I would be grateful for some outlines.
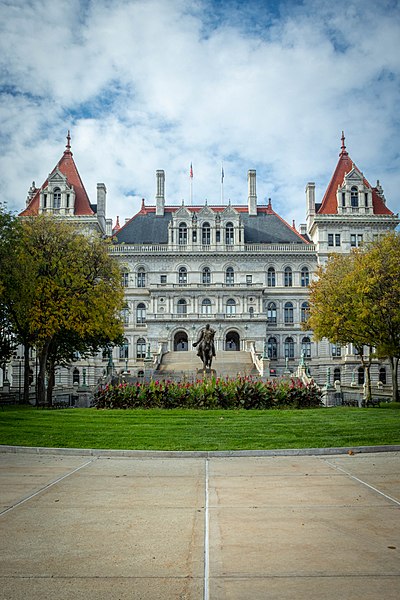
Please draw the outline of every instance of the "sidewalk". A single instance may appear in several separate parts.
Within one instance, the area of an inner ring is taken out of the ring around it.
[[[140,600],[295,600],[378,600],[384,594],[385,600],[397,600],[400,596],[400,452],[323,456],[178,457],[129,457],[18,453],[0,453],[0,600]]]

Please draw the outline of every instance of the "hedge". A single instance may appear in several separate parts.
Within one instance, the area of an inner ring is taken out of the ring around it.
[[[236,379],[222,379],[213,377],[209,379],[199,380],[194,383],[153,380],[147,383],[107,385],[95,392],[94,406],[100,409],[132,409],[136,408],[147,409],[154,408],[171,409],[175,408],[206,409],[251,409],[314,408],[322,406],[321,393],[318,387],[313,383],[306,385],[296,379],[263,382],[249,377],[240,377]]]

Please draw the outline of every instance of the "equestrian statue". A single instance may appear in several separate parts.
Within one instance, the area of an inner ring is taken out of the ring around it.
[[[198,337],[197,341],[193,343],[193,347],[198,347],[197,354],[203,362],[203,370],[211,369],[212,361],[216,355],[214,342],[215,330],[211,328],[208,323],[204,328],[202,328]]]

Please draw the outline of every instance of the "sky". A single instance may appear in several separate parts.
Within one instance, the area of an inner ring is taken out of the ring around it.
[[[107,216],[122,223],[139,211],[142,197],[149,204],[155,204],[156,169],[165,169],[166,205],[190,204],[190,164],[193,168],[192,192],[194,205],[247,202],[247,171],[256,168],[258,205],[271,199],[274,210],[290,223],[305,223],[305,188],[308,181],[316,182],[316,201],[321,201],[337,162],[344,129],[348,153],[372,186],[379,178],[390,210],[400,211],[400,0],[180,0],[0,0],[0,201],[13,211],[22,211],[32,180],[40,187],[63,154],[69,129],[74,159],[92,204],[96,202],[96,184],[103,181],[107,188]],[[221,166],[224,170],[223,190],[221,184]]]

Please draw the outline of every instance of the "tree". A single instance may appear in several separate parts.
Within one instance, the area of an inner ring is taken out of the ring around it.
[[[370,366],[374,348],[378,356],[389,358],[392,367],[393,399],[398,399],[397,370],[400,342],[400,240],[398,234],[389,234],[378,241],[348,255],[335,254],[330,257],[327,264],[317,272],[318,279],[310,284],[310,315],[306,326],[313,329],[316,340],[326,337],[329,341],[343,345],[352,343],[356,349],[364,367],[366,378],[366,401],[371,399]],[[364,346],[369,347],[370,352],[366,356],[363,351]]]
[[[120,314],[123,304],[123,291],[118,267],[108,254],[106,242],[98,237],[83,235],[70,224],[50,217],[40,216],[23,222],[13,249],[7,260],[7,274],[4,278],[4,287],[7,291],[2,296],[7,306],[7,313],[20,341],[25,346],[25,370],[29,376],[29,345],[36,348],[39,361],[39,370],[37,384],[37,402],[46,404],[46,371],[53,372],[57,361],[63,361],[76,349],[95,350],[102,344],[119,343],[123,332]]]

